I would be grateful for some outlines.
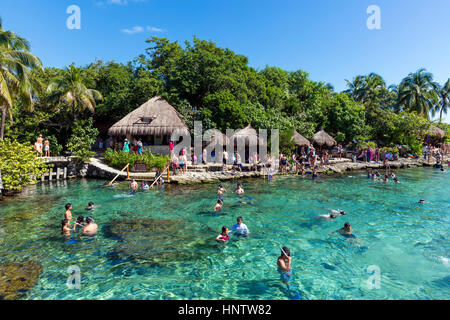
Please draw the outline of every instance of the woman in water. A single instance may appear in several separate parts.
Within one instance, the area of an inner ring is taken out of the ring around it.
[[[229,229],[225,226],[222,227],[222,232],[216,237],[216,241],[223,242],[225,242],[229,240],[230,238],[229,233]]]
[[[222,210],[223,204],[222,206],[223,200],[219,199],[218,200],[214,207],[214,211],[217,212],[221,210]]]

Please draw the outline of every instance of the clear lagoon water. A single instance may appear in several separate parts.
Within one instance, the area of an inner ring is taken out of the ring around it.
[[[217,199],[215,184],[186,186],[171,186],[126,197],[127,187],[125,183],[115,190],[101,187],[107,181],[85,180],[45,183],[28,188],[24,195],[0,203],[0,263],[8,261],[38,261],[44,266],[38,282],[22,299],[294,299],[296,290],[306,299],[450,299],[450,175],[431,168],[416,168],[396,171],[402,184],[372,182],[362,173],[351,173],[341,177],[311,179],[307,177],[276,177],[275,181],[247,180],[242,181],[246,194],[242,197],[233,194],[235,183],[223,183],[226,190],[223,213],[215,214],[212,209]],[[64,204],[73,203],[73,216],[89,214],[84,209],[90,200],[101,206],[91,213],[100,228],[94,240],[75,241],[64,238],[60,232],[60,222],[64,214]],[[290,289],[281,283],[276,264],[280,244],[289,247],[293,257],[293,275]],[[232,237],[227,244],[217,244],[214,239],[224,224],[230,228],[241,215],[252,233],[248,238]],[[81,289],[69,289],[66,284],[69,274],[67,268],[74,265],[81,269]],[[370,289],[366,280],[372,275],[367,270],[369,266],[378,266],[381,272],[380,289]],[[350,222],[358,239],[350,240],[332,232],[343,226],[344,222]],[[344,209],[348,214],[329,221],[316,216],[327,213],[327,208]],[[416,204],[421,197],[428,202],[423,205]]]

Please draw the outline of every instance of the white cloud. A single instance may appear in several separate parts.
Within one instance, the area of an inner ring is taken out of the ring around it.
[[[122,29],[121,31],[126,34],[130,34],[129,35],[141,33],[145,31],[150,32],[166,32],[166,30],[160,28],[149,26],[144,27],[140,26],[134,26],[133,28],[129,29]]]
[[[144,28],[140,26],[136,26],[131,29],[122,29],[122,32],[128,34],[133,34],[142,33],[144,30]]]

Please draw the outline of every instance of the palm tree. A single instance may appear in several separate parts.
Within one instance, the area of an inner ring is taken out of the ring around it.
[[[399,86],[398,105],[404,106],[411,111],[415,111],[422,116],[428,119],[430,111],[432,111],[438,99],[433,82],[433,75],[425,70],[423,67],[414,73],[411,73],[403,79]]]
[[[37,68],[42,68],[42,63],[37,57],[30,53],[30,45],[28,41],[10,31],[4,31],[0,17],[0,103],[2,110],[2,114],[0,134],[0,139],[3,139],[6,120],[6,116],[9,115],[12,121],[12,108],[18,97],[22,104],[32,110],[33,106],[32,89],[37,87],[39,83],[31,77],[31,70]]]
[[[76,112],[81,112],[86,109],[90,110],[93,114],[95,110],[97,100],[104,100],[102,95],[98,90],[90,89],[84,84],[83,74],[81,69],[77,68],[73,65],[71,65],[64,70],[63,74],[53,80],[49,85],[47,89],[51,94],[49,98],[50,101],[56,101],[61,102],[69,106],[71,112],[75,121],[78,113]]]
[[[439,111],[440,115],[439,120],[439,122],[442,122],[442,117],[443,113],[447,115],[447,110],[450,105],[450,77],[442,87],[438,84],[436,84],[436,90],[439,97],[439,101],[432,110],[433,117],[436,111]]]
[[[350,88],[344,92],[346,92],[351,94],[355,100],[365,103],[371,99],[383,88],[385,88],[386,84],[382,77],[375,73],[371,73],[365,76],[359,75],[354,78],[352,82],[346,80],[346,84]]]

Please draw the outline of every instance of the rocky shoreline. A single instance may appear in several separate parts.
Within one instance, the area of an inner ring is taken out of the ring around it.
[[[182,175],[170,176],[170,183],[185,185],[187,184],[210,183],[216,183],[222,181],[250,178],[267,178],[267,173],[262,171],[250,171],[250,165],[243,165],[244,169],[244,172],[221,171],[217,170],[211,171],[203,171],[203,167],[196,170],[189,171]],[[355,162],[349,159],[330,159],[329,165],[325,165],[317,170],[318,176],[322,175],[331,176],[353,171],[364,171],[371,169],[384,170],[384,166],[382,162],[363,162],[359,161]],[[403,168],[420,167],[431,167],[436,164],[436,160],[431,158],[430,162],[422,158],[417,159],[405,158],[399,158],[397,161],[389,161],[389,163],[391,170],[395,170]],[[294,175],[294,172],[282,173],[278,172],[273,175]],[[443,162],[445,164],[450,161],[450,157],[446,156]],[[308,167],[305,172],[309,172],[311,171]],[[229,165],[227,169],[232,168]]]

